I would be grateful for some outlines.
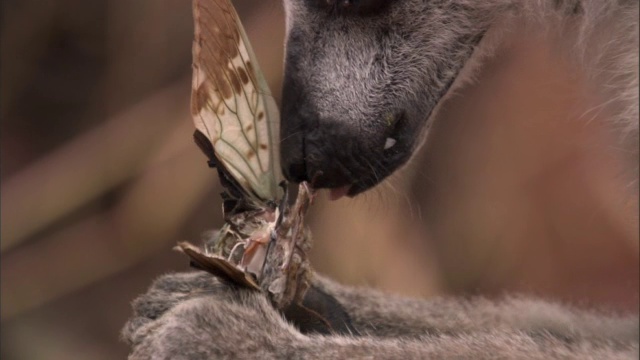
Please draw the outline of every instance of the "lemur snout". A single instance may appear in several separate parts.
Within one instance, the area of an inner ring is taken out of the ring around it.
[[[354,126],[352,119],[343,119],[323,118],[312,111],[310,107],[298,93],[292,98],[284,95],[281,128],[281,162],[286,179],[294,182],[309,181],[315,188],[348,188],[347,195],[353,196],[374,186],[392,172],[401,164],[409,151],[401,134],[404,115],[389,115],[373,119],[364,127]]]
[[[422,72],[410,72],[411,76],[397,70],[408,57],[382,51],[380,41],[388,41],[393,34],[387,26],[382,26],[380,32],[363,32],[354,14],[339,14],[335,17],[328,12],[326,17],[318,18],[306,24],[292,24],[288,33],[282,99],[281,130],[281,163],[285,177],[291,181],[310,181],[314,187],[335,189],[337,193],[353,196],[375,186],[409,160],[422,133],[423,126],[436,100],[421,97],[425,93],[423,85],[413,87]],[[383,5],[382,0],[368,3]]]

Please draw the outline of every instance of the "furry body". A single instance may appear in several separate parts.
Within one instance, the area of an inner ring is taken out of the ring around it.
[[[445,96],[470,78],[486,56],[491,55],[506,33],[519,26],[546,34],[559,51],[582,70],[594,92],[597,111],[606,112],[621,140],[635,145],[638,138],[638,1],[586,0],[360,0],[362,8],[348,7],[356,2],[324,0],[285,0],[287,19],[287,57],[282,120],[282,162],[286,176],[294,180],[315,179],[317,187],[348,187],[351,196],[374,186],[408,160],[424,138],[430,122]],[[583,311],[545,301],[517,297],[492,302],[483,298],[412,300],[383,294],[372,290],[342,286],[319,277],[315,284],[336,299],[346,309],[359,335],[305,335],[281,316],[262,294],[225,285],[203,272],[164,275],[153,284],[149,291],[134,302],[134,315],[123,331],[123,337],[132,345],[131,359],[291,358],[296,359],[354,358],[563,359],[630,359],[638,357],[639,317]],[[389,148],[386,138],[394,138],[395,144]]]
[[[226,358],[249,359],[479,359],[632,359],[638,356],[638,318],[599,314],[576,310],[556,304],[536,300],[513,298],[495,302],[484,299],[451,299],[443,298],[421,301],[386,295],[373,290],[340,286],[327,279],[317,278],[314,283],[342,303],[360,332],[360,336],[303,334],[284,319],[273,307],[263,294],[248,289],[237,289],[220,283],[208,273],[198,272],[165,275],[156,281],[148,292],[133,303],[134,314],[123,331],[123,337],[134,348],[129,359],[209,359]]]

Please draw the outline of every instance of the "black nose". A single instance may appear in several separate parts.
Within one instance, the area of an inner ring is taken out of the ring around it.
[[[313,118],[300,118],[299,112],[282,123],[307,124],[316,122],[321,125],[311,129],[304,126],[296,126],[293,130],[288,126],[282,126],[281,159],[284,174],[287,179],[294,182],[309,181],[316,188],[332,188],[351,184],[357,180],[357,174],[363,172],[363,166],[366,162],[364,156],[365,152],[358,149],[358,140],[357,136],[338,124],[330,125],[323,121]]]
[[[294,161],[288,161],[284,162],[286,176],[291,180],[298,181],[308,180],[316,188],[334,188],[352,184],[370,172],[366,169],[368,152],[359,150],[356,137],[339,131],[339,127],[322,126],[304,134],[302,147],[284,147],[291,154],[295,154]]]
[[[358,178],[371,171],[366,158],[376,151],[368,148],[372,137],[367,137],[360,133],[357,128],[346,119],[323,118],[315,108],[312,101],[306,97],[304,89],[291,77],[285,76],[285,81],[283,89],[283,103],[280,128],[281,134],[281,163],[284,176],[290,181],[298,182],[305,181],[310,181],[315,188],[329,188],[338,187],[354,183]]]

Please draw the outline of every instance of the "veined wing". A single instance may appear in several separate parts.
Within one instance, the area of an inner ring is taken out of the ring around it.
[[[278,126],[279,116],[278,111],[237,14],[229,0],[193,0],[195,35],[193,47],[193,72],[191,110],[196,128],[206,136],[212,145],[217,159],[225,169],[238,183],[243,189],[246,196],[262,202],[277,199],[280,170],[278,162]]]
[[[218,256],[204,253],[197,247],[187,242],[179,242],[175,249],[184,253],[190,258],[194,267],[201,269],[224,279],[230,280],[232,282],[254,289],[260,289],[259,286],[251,276],[230,263],[226,260]]]

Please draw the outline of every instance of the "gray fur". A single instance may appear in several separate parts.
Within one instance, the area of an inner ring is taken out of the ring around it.
[[[638,318],[592,313],[538,300],[513,298],[495,302],[480,298],[466,300],[441,298],[424,301],[385,295],[374,290],[345,287],[320,277],[314,280],[315,284],[335,297],[345,305],[362,336],[305,335],[286,322],[261,293],[245,289],[236,289],[220,283],[207,272],[168,274],[156,280],[147,293],[133,302],[134,314],[123,330],[123,337],[132,347],[131,359],[203,359],[226,358],[249,359],[395,359],[427,358],[448,359],[630,359],[638,358]]]
[[[287,27],[287,45],[282,122],[282,161],[285,174],[292,180],[315,180],[320,187],[351,186],[351,196],[375,185],[407,161],[424,138],[437,107],[452,90],[469,80],[482,63],[505,38],[505,34],[518,29],[545,35],[560,54],[573,63],[585,76],[597,99],[584,118],[589,120],[599,113],[607,114],[622,140],[629,142],[637,158],[638,116],[638,0],[392,0],[380,11],[360,16],[340,9],[340,0],[285,0]],[[384,149],[387,136],[398,141],[391,149]],[[380,0],[359,0],[365,4]]]

